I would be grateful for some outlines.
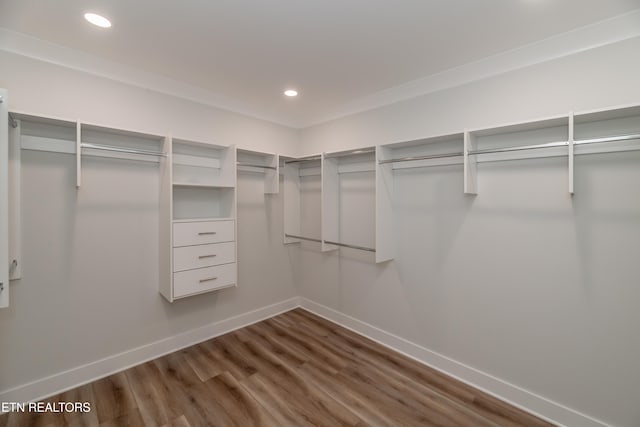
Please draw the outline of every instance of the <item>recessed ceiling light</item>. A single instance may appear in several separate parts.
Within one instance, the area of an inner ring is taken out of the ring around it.
[[[291,89],[284,91],[284,95],[288,96],[289,97],[296,97],[298,94],[299,93],[295,90]]]
[[[103,16],[93,13],[85,13],[84,16],[85,19],[92,24],[102,28],[109,28],[111,27],[111,23],[108,19]]]

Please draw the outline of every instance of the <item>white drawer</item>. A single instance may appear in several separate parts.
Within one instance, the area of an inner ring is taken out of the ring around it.
[[[226,242],[224,243],[179,247],[173,249],[173,271],[176,272],[193,269],[230,263],[235,262],[235,250],[236,246],[235,242]]]
[[[176,223],[173,224],[173,247],[197,245],[235,241],[234,221],[225,220],[223,221],[204,221]]]
[[[236,263],[232,263],[216,266],[184,271],[173,274],[174,281],[173,288],[174,298],[178,298],[222,288],[232,286],[236,284]]]

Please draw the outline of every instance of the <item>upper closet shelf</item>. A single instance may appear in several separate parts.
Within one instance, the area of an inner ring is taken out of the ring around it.
[[[379,150],[378,157],[378,165],[385,165],[390,168],[395,169],[417,168],[462,163],[464,135],[463,133],[436,136],[417,140],[381,145]]]
[[[303,163],[307,162],[320,161],[322,157],[319,155],[313,155],[313,156],[291,159],[286,159],[283,164]]]
[[[236,172],[235,149],[228,147],[173,138],[172,143],[172,182],[174,186],[209,188],[231,188],[236,186]]]
[[[581,113],[576,113],[574,117],[574,124],[575,154],[590,154],[640,150],[640,105],[609,110]]]
[[[82,178],[82,157],[87,154],[126,160],[147,161],[159,162],[159,158],[166,157],[166,138],[162,136],[127,130],[117,129],[83,123],[76,123],[76,151],[77,179],[76,186],[80,189]]]
[[[279,193],[279,182],[280,162],[278,154],[272,153],[267,153],[242,149],[238,149],[236,154],[237,162],[237,169],[238,173],[242,172],[257,173],[264,174],[264,194],[275,194]]]
[[[77,123],[70,121],[52,118],[38,117],[20,113],[12,113],[13,118],[11,121],[12,128],[17,130],[21,149],[26,150],[44,151],[68,154],[75,154],[76,150],[76,131]]]
[[[183,187],[206,188],[234,188],[234,186],[230,185],[222,185],[212,184],[193,182],[184,182],[176,181],[174,180],[172,184],[175,187]]]
[[[569,135],[570,123],[569,116],[561,116],[552,118],[485,129],[468,132],[468,145],[465,149],[465,155],[478,156],[478,161],[495,161],[537,157],[544,157],[558,155],[567,155],[568,152],[566,148],[570,143]],[[539,151],[545,149],[556,149],[549,152]]]
[[[101,144],[85,143],[84,142],[80,144],[81,149],[82,148],[101,150],[113,152],[132,154],[144,155],[160,157],[167,157],[166,153],[148,150],[137,149],[122,147],[105,145]]]
[[[238,170],[241,170],[254,171],[250,169],[240,169],[243,168],[251,168],[266,169],[277,170],[277,166],[270,166],[247,162],[237,162]]]
[[[337,168],[334,172],[338,174],[369,172],[375,172],[375,147],[369,147],[365,148],[336,152],[324,153],[324,162],[329,163],[333,162]]]

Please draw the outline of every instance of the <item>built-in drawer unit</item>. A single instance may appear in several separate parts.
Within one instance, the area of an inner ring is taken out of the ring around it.
[[[177,222],[173,224],[173,246],[177,247],[235,241],[234,220],[222,220],[220,221],[206,221],[184,222]]]
[[[179,298],[184,297],[213,290],[232,286],[236,284],[236,263],[230,263],[216,266],[196,269],[174,273],[173,282],[173,298]]]
[[[173,249],[173,271],[175,272],[224,264],[232,263],[236,261],[235,257],[236,247],[235,242],[225,242],[223,243],[178,247]]]

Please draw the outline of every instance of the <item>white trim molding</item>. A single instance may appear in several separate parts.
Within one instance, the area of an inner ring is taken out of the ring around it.
[[[219,336],[297,308],[301,308],[357,333],[402,354],[534,415],[560,426],[607,427],[605,423],[459,362],[340,312],[302,297],[295,297],[284,301],[267,306],[123,352],[26,384],[0,392],[0,402],[21,402],[36,401],[88,383],[112,374],[212,338]]]
[[[301,129],[335,120],[348,116],[447,89],[452,88],[531,66],[637,37],[640,37],[640,8],[631,12],[589,25],[536,42],[519,47],[427,76],[356,99],[337,108],[329,114],[298,124]]]
[[[310,312],[348,329],[443,373],[527,412],[560,426],[607,427],[606,423],[567,407],[500,379],[426,348],[333,309],[301,297],[300,302],[300,307]]]
[[[88,383],[112,374],[207,340],[264,320],[299,307],[299,297],[289,299],[185,332],[114,355],[26,384],[0,392],[0,402],[24,402],[37,401]]]
[[[0,27],[0,50],[104,78],[118,82],[187,100],[211,107],[217,108],[249,117],[289,127],[295,128],[296,124],[267,111],[259,111],[235,99],[230,98],[200,87],[151,72],[111,61],[91,54]]]
[[[433,74],[368,95],[339,106],[320,116],[294,120],[289,117],[277,116],[271,111],[259,111],[239,101],[190,84],[114,62],[83,52],[0,27],[0,50],[50,63],[135,86],[251,117],[294,128],[301,129],[354,114],[480,80],[515,70],[640,36],[640,8],[631,12],[575,29],[571,31]]]

